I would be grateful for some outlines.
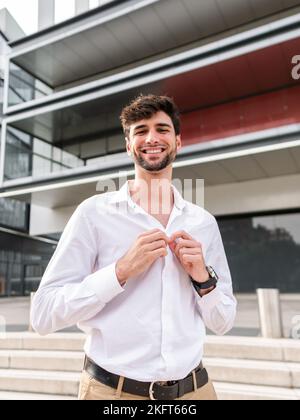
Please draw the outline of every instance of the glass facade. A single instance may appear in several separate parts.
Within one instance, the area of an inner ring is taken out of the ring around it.
[[[27,203],[11,199],[0,199],[0,296],[22,296],[36,290],[46,267],[54,250],[53,244],[36,239],[32,239],[26,235],[29,227],[29,206]]]
[[[243,216],[231,218],[222,218],[218,220],[233,279],[234,291],[240,293],[254,293],[257,288],[277,288],[283,293],[300,293],[300,211],[295,213],[259,216]]]
[[[2,231],[0,234],[0,296],[21,296],[30,294],[31,291],[36,291],[48,263],[54,251],[55,246],[46,242],[16,235],[6,233]]]

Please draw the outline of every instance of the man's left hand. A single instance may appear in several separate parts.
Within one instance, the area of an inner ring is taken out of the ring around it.
[[[178,231],[173,234],[170,239],[169,245],[171,249],[185,270],[192,278],[194,280],[200,283],[206,282],[209,278],[209,275],[207,271],[203,255],[201,243],[192,238],[187,232],[183,231]]]

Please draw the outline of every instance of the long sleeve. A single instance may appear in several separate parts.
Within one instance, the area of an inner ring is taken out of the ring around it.
[[[218,275],[219,279],[217,286],[214,290],[201,298],[196,292],[197,296],[196,298],[200,313],[205,324],[211,331],[218,335],[225,335],[233,326],[236,314],[236,305],[237,305],[235,297],[233,296],[231,276],[220,232],[216,221],[214,221],[212,241],[207,251],[206,258],[206,265],[209,265],[213,267]]]
[[[105,304],[124,291],[120,285],[115,273],[115,262],[93,273],[98,256],[96,233],[82,209],[82,205],[77,208],[69,221],[63,233],[56,250],[45,272],[38,290],[34,297],[31,310],[31,322],[35,331],[42,335],[48,334],[91,318],[104,308]]]

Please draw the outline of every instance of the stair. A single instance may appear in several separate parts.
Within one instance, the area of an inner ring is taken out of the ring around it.
[[[77,398],[75,397],[70,397],[59,395],[42,394],[36,393],[13,392],[0,391],[0,401],[3,400],[56,400],[77,400]]]
[[[203,361],[215,386],[219,399],[224,400],[300,400],[300,341],[288,339],[270,339],[247,337],[224,337],[208,336],[204,352],[205,356]]]
[[[205,351],[204,363],[215,386],[219,399],[224,400],[300,400],[300,341],[287,339],[275,340],[247,337],[222,337],[208,336]],[[57,333],[45,337],[41,337],[34,333],[7,333],[5,338],[0,338],[0,400],[35,399],[76,399],[84,355],[83,353],[84,335],[80,333]]]
[[[300,392],[299,390],[276,387],[260,386],[241,384],[214,382],[217,393],[220,400],[300,400]]]

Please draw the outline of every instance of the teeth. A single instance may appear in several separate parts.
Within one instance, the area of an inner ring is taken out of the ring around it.
[[[147,149],[145,150],[144,148],[143,152],[147,154],[153,154],[163,152],[164,149],[153,149],[149,150],[151,149],[147,150]]]

